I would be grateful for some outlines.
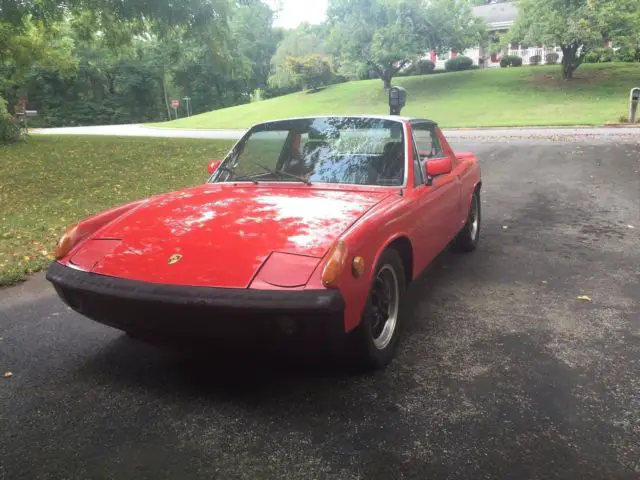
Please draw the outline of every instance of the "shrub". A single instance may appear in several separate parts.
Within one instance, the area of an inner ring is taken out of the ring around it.
[[[436,66],[435,63],[427,59],[419,60],[412,63],[397,74],[397,76],[404,77],[420,75],[430,74],[434,72]]]
[[[449,72],[469,70],[473,68],[473,61],[471,58],[464,56],[458,56],[449,60],[445,64],[445,69]]]
[[[586,63],[608,63],[614,61],[615,52],[612,48],[605,47],[601,48],[596,48],[589,51],[585,54],[584,61]]]
[[[421,75],[433,73],[436,67],[435,63],[428,59],[424,59],[415,63],[414,67],[416,73]]]
[[[500,61],[500,65],[502,68],[513,67],[521,67],[523,62],[522,63],[522,58],[518,56],[509,55],[505,55]]]
[[[0,96],[0,145],[15,143],[21,139],[22,131],[22,127],[12,116],[8,111],[6,105],[6,101]]]
[[[553,52],[552,53],[548,53],[545,58],[545,63],[548,64],[557,64],[559,60],[559,56],[557,53]]]
[[[621,45],[613,54],[613,60],[620,62],[635,62],[640,61],[640,49],[629,45]]]
[[[584,60],[583,58],[584,63],[593,64],[598,63],[599,61],[599,54],[594,50],[589,50],[584,56]]]
[[[530,56],[529,61],[530,65],[539,65],[541,61],[541,56],[539,55],[535,55],[531,57]]]

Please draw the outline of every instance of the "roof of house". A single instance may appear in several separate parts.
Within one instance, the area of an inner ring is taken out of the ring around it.
[[[474,7],[473,10],[474,15],[483,19],[491,28],[505,28],[511,26],[515,20],[518,14],[517,7],[515,2],[504,2],[502,3],[493,3]]]

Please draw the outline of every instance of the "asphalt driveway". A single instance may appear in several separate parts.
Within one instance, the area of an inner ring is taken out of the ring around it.
[[[587,142],[565,138],[563,142],[496,139],[453,142],[458,149],[477,151],[481,157],[484,179],[482,244],[475,254],[459,256],[445,253],[411,289],[413,312],[399,357],[387,370],[366,376],[284,357],[252,360],[176,355],[143,345],[66,310],[40,276],[17,288],[0,291],[0,371],[11,370],[14,376],[0,379],[0,479],[146,479],[181,478],[234,479],[541,478],[640,478],[640,145],[637,140],[615,141],[594,137]]]

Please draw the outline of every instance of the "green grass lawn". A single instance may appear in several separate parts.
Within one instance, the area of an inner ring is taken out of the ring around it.
[[[408,103],[402,114],[433,119],[445,127],[539,126],[552,125],[600,125],[610,121],[616,121],[627,112],[628,95],[631,88],[640,84],[640,64],[618,64],[582,65],[571,83],[560,80],[560,66],[547,66],[480,70],[394,79],[394,83],[408,89]],[[262,121],[278,118],[324,114],[386,114],[388,110],[386,94],[379,79],[335,85],[315,93],[298,93],[255,103],[220,110],[156,125],[161,127],[202,129],[243,128]]]
[[[66,136],[56,137],[34,136],[24,143],[0,148],[0,259],[0,287],[24,280],[27,274],[40,270],[52,261],[56,243],[66,229],[81,218],[119,204],[178,188],[205,182],[208,176],[207,163],[211,158],[222,158],[231,146],[230,142],[223,141],[201,140]]]

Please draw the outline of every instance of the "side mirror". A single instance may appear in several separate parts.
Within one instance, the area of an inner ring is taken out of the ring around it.
[[[209,162],[208,167],[209,174],[211,174],[212,175],[219,167],[222,162],[221,160],[213,160]]]
[[[427,179],[450,173],[452,171],[453,167],[451,159],[448,157],[443,158],[431,159],[425,162],[425,171]]]

